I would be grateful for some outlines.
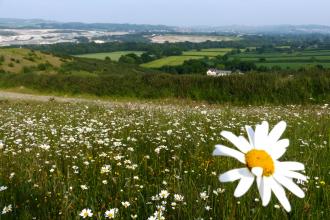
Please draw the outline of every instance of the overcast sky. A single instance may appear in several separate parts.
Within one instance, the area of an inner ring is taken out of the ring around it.
[[[285,24],[317,24],[330,25],[330,0],[0,0],[0,17],[5,18],[38,18],[62,21],[98,22],[111,23],[160,24],[186,26],[205,25],[214,26],[231,25],[235,24],[242,25],[262,25]]]

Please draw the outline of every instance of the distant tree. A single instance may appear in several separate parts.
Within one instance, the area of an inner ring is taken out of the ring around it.
[[[80,43],[89,43],[89,39],[86,37],[80,36],[82,37],[76,37],[75,39]]]
[[[136,60],[132,57],[130,56],[124,55],[120,57],[119,60],[120,63],[132,64],[136,64]]]
[[[141,58],[142,62],[142,63],[146,63],[151,61],[154,60],[153,56],[148,53],[143,53],[140,58]]]

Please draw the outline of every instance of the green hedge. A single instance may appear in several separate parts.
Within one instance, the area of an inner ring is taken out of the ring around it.
[[[311,71],[293,75],[272,73],[262,74],[253,73],[242,75],[237,75],[222,77],[211,77],[192,75],[144,74],[106,75],[86,76],[58,74],[56,75],[46,75],[29,73],[19,74],[10,74],[6,73],[0,74],[0,87],[5,88],[22,86],[44,92],[55,92],[75,94],[90,94],[99,96],[128,97],[147,99],[170,98],[183,98],[207,101],[211,103],[255,104],[264,104],[268,103],[281,104],[330,103],[330,72],[315,72]]]

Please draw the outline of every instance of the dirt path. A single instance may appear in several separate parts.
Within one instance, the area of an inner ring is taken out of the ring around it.
[[[62,97],[57,96],[43,95],[26,94],[14,92],[0,91],[0,100],[10,100],[29,101],[46,102],[53,101],[65,103],[77,103],[94,104],[111,108],[112,107],[122,107],[132,109],[149,109],[147,108],[167,110],[174,109],[177,105],[165,104],[158,104],[145,101],[146,102],[140,101],[132,101],[134,102],[126,101],[113,101],[95,100],[91,99]]]
[[[22,93],[8,92],[0,91],[0,100],[22,100],[46,102],[53,100],[59,102],[69,102],[73,103],[82,102],[87,102],[91,103],[96,102],[96,103],[101,101],[97,100],[97,101],[87,99],[77,98],[70,98],[53,96],[43,95],[24,94]],[[110,103],[108,102],[107,102],[105,103]]]

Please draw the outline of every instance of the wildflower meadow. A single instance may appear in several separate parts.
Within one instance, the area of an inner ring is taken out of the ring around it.
[[[194,104],[187,105],[173,104],[117,104],[106,106],[78,103],[58,103],[54,101],[47,103],[3,101],[0,104],[0,219],[159,219],[327,219],[330,213],[330,106],[326,105],[249,106],[243,107]],[[235,197],[234,192],[238,182],[224,183],[219,181],[219,175],[232,169],[242,167],[241,162],[227,157],[216,157],[212,155],[218,143],[235,149],[235,146],[219,134],[223,131],[229,131],[238,136],[248,137],[245,129],[246,125],[254,126],[267,120],[271,129],[282,120],[288,124],[281,138],[289,139],[289,145],[280,161],[297,161],[303,164],[305,169],[300,171],[307,179],[303,180],[292,178],[303,192],[305,198],[298,198],[289,190],[284,191],[291,205],[291,210],[286,210],[273,193],[269,203],[265,207],[255,184],[241,197]]]

